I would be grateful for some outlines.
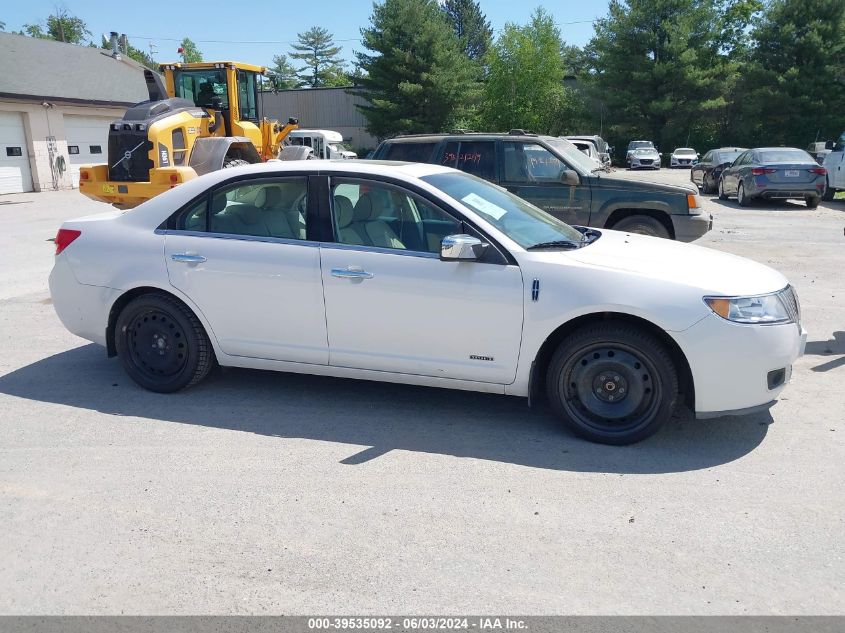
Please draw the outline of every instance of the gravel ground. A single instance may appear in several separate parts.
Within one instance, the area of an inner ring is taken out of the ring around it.
[[[845,200],[810,210],[793,203],[746,208],[706,198],[716,228],[698,243],[755,259],[784,271],[800,294],[810,341],[782,398],[769,414],[697,422],[682,414],[657,436],[636,446],[617,448],[588,444],[559,427],[548,411],[509,397],[232,369],[185,393],[167,396],[141,391],[101,349],[66,333],[53,312],[45,282],[53,260],[51,238],[62,219],[107,209],[72,192],[0,196],[0,614],[234,614],[401,613],[638,614],[841,614],[845,609],[845,562],[843,556],[845,469],[845,276],[843,272]],[[631,178],[684,182],[688,171],[621,174]]]

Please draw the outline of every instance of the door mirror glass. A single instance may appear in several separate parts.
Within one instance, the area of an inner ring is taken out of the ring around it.
[[[441,243],[441,260],[450,261],[474,261],[478,260],[482,257],[488,246],[479,239],[473,236],[465,234],[457,234],[444,237]]]
[[[580,184],[580,180],[578,174],[573,170],[566,169],[562,170],[560,179],[562,183],[576,186]]]

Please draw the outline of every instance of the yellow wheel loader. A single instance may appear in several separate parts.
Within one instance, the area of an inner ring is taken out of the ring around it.
[[[234,62],[167,63],[160,67],[165,79],[149,70],[143,70],[150,99],[128,109],[122,119],[112,122],[109,133],[107,164],[80,167],[80,192],[93,199],[109,203],[119,208],[131,208],[163,192],[200,175],[224,168],[276,158],[287,135],[299,125],[295,118],[284,124],[261,117],[258,76],[266,72],[264,67]]]

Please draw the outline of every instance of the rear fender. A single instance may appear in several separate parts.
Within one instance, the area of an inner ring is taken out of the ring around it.
[[[194,142],[189,161],[189,165],[194,168],[197,174],[201,175],[222,169],[227,156],[234,155],[251,163],[260,163],[262,160],[255,147],[247,137],[212,137],[198,139]]]

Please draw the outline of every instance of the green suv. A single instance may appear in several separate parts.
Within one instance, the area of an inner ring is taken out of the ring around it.
[[[453,167],[485,179],[503,187],[568,224],[626,231],[689,242],[699,238],[712,228],[712,215],[703,214],[697,192],[690,187],[635,181],[618,177],[583,154],[571,143],[561,138],[531,134],[521,130],[513,130],[509,133],[470,133],[406,135],[383,141],[372,156],[373,160],[385,160],[430,163]]]

